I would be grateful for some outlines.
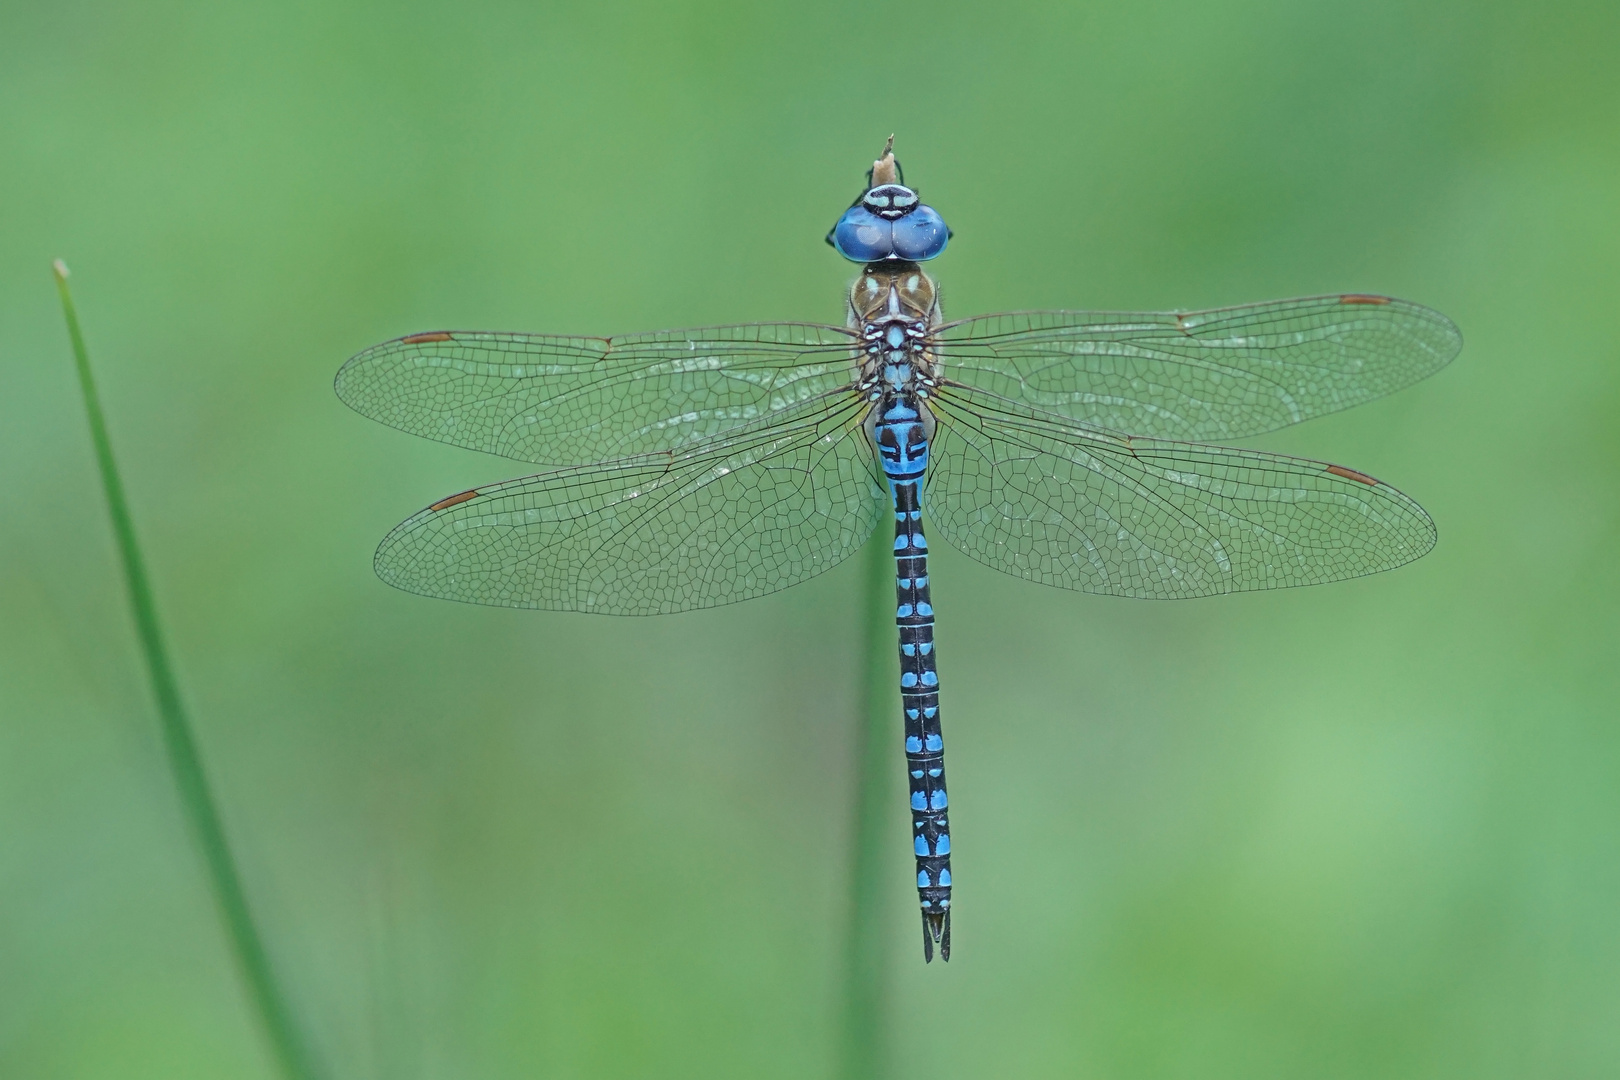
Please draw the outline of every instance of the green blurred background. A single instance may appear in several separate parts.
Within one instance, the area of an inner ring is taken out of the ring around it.
[[[526,469],[389,431],[341,407],[329,385],[343,358],[382,338],[439,326],[600,333],[755,319],[837,320],[851,268],[820,241],[891,130],[909,177],[957,230],[937,268],[949,315],[1019,307],[1187,308],[1336,290],[1400,294],[1452,315],[1468,343],[1450,370],[1396,397],[1254,442],[1370,470],[1419,498],[1440,524],[1439,549],[1408,569],[1330,587],[1173,604],[1086,597],[1015,581],[942,549],[935,570],[957,845],[956,958],[922,966],[894,715],[890,1037],[899,1077],[1611,1077],[1620,1073],[1620,570],[1620,345],[1620,7],[1604,2],[806,4],[3,3],[0,15],[0,1076],[26,1078],[273,1076],[171,786],[130,625],[48,264],[66,258],[186,694],[275,963],[335,1077],[815,1077],[835,1067],[863,601],[860,559],[798,588],[729,609],[643,620],[469,608],[400,594],[373,579],[369,554],[386,529],[433,498]]]

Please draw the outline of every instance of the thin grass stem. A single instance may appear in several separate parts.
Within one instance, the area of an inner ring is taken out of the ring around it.
[[[846,1080],[879,1080],[890,1073],[885,1039],[889,1026],[890,979],[884,920],[886,844],[898,838],[886,827],[896,806],[888,804],[898,729],[894,722],[894,690],[898,677],[894,670],[893,588],[894,568],[891,545],[873,539],[867,546],[867,572],[862,591],[862,680],[857,716],[855,814],[843,1008],[840,1076]]]
[[[68,283],[68,269],[60,259],[53,266],[71,342],[94,449],[138,636],[157,706],[165,747],[182,808],[198,841],[221,915],[249,994],[283,1073],[291,1080],[316,1080],[318,1074],[295,1026],[252,917],[246,897],[183,705],[161,634],[156,609],[113,452]]]

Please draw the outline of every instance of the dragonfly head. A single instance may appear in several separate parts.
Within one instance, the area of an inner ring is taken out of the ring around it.
[[[904,185],[902,171],[892,152],[892,135],[883,153],[869,172],[867,187],[829,232],[827,242],[849,260],[866,263],[893,261],[919,262],[934,258],[944,250],[951,233],[936,210],[922,203],[914,190]]]

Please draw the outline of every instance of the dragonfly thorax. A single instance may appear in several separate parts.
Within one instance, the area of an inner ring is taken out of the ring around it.
[[[931,340],[931,330],[940,321],[936,287],[932,279],[914,264],[870,265],[852,287],[849,304],[851,327],[859,331],[859,385],[873,400],[885,394],[901,394],[925,397],[939,376],[938,362]]]
[[[903,316],[931,328],[939,319],[937,285],[916,263],[905,262],[869,264],[852,286],[849,302],[852,325],[861,326],[882,320]]]

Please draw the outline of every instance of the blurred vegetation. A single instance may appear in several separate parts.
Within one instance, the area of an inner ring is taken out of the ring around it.
[[[159,615],[123,486],[69,284],[70,269],[60,259],[52,261],[87,421],[126,590],[177,799],[191,829],[248,998],[259,1017],[265,1037],[286,1080],[315,1080],[314,1065],[303,1042],[288,996],[275,977],[263,935],[257,928],[201,755],[165,643]]]
[[[166,772],[78,402],[48,262],[66,257],[174,655],[253,904],[317,1051],[339,1077],[827,1076],[835,1065],[863,628],[860,559],[796,589],[730,609],[642,620],[473,609],[393,593],[370,575],[375,540],[423,503],[524,467],[411,438],[355,417],[330,394],[336,365],[365,344],[437,326],[606,332],[757,319],[837,320],[850,268],[820,241],[890,130],[911,179],[957,230],[937,268],[950,314],[1023,307],[1185,308],[1331,290],[1383,291],[1433,305],[1458,321],[1469,343],[1452,369],[1396,397],[1255,442],[1364,468],[1419,498],[1440,524],[1440,549],[1400,572],[1318,589],[1166,605],[1081,596],[1017,582],[941,549],[935,570],[959,881],[952,963],[924,968],[918,955],[898,748],[893,773],[890,1045],[901,1077],[1611,1077],[1620,1067],[1620,750],[1614,646],[1620,625],[1620,349],[1608,317],[1620,292],[1620,10],[1611,3],[1132,4],[481,5],[0,3],[0,539],[0,1075],[35,1078],[272,1076]]]

